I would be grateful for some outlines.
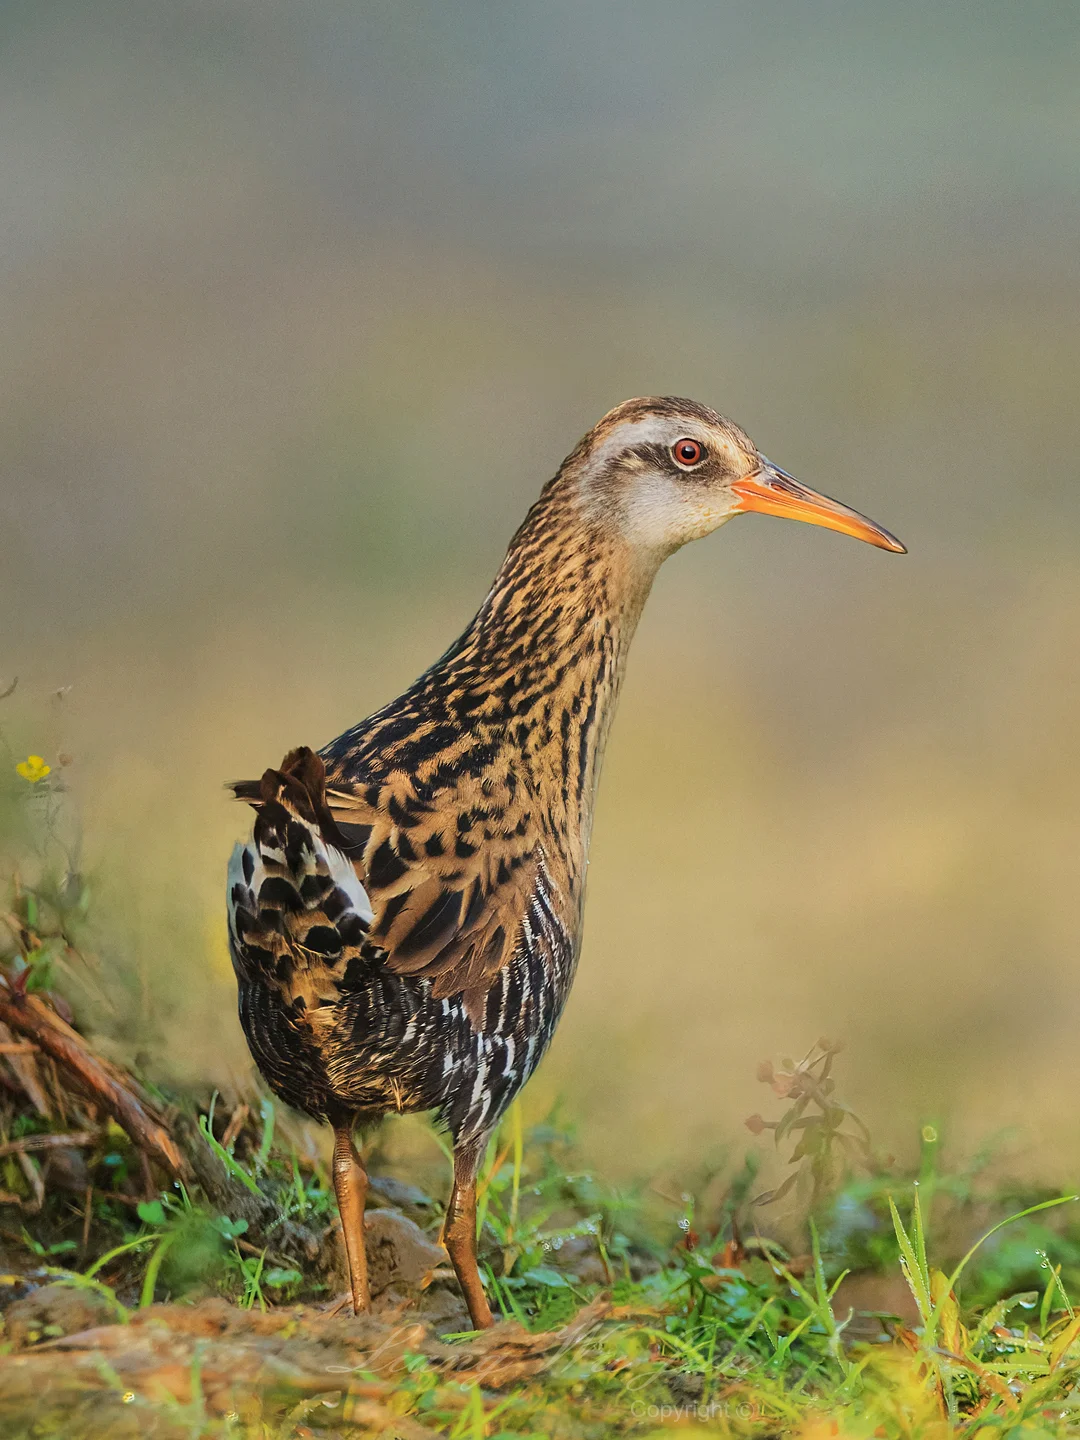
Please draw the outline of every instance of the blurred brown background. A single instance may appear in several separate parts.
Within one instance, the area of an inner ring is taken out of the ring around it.
[[[685,393],[731,413],[780,465],[881,520],[910,546],[903,560],[806,527],[748,518],[674,559],[662,575],[640,632],[601,790],[585,948],[574,998],[529,1106],[564,1093],[597,1162],[616,1174],[748,1142],[740,1121],[768,1098],[754,1080],[755,1062],[842,1036],[844,1089],[894,1149],[931,1115],[963,1144],[1015,1122],[1031,1169],[1065,1179],[1080,1159],[1080,738],[1078,493],[1080,14],[1072,3],[933,3],[485,3],[84,0],[0,6],[0,604],[0,678],[16,674],[27,737],[51,687],[71,684],[65,719],[105,961],[139,975],[137,1010],[116,1023],[145,1042],[162,1074],[223,1082],[248,1072],[224,946],[223,864],[246,815],[224,799],[223,780],[256,773],[295,743],[321,744],[399,690],[451,640],[475,608],[523,511],[577,437],[629,394]]]

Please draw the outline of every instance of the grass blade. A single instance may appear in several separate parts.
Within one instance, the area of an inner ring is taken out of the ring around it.
[[[928,1324],[933,1311],[929,1287],[929,1278],[920,1267],[918,1255],[901,1219],[891,1193],[888,1197],[893,1225],[900,1251],[901,1268],[912,1294],[924,1325]]]

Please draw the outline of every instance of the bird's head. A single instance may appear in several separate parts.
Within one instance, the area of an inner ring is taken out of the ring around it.
[[[766,458],[740,428],[707,407],[685,399],[666,397],[628,400],[607,414],[583,440],[567,464],[576,478],[578,498],[587,511],[618,529],[635,551],[658,562],[689,541],[707,535],[736,514],[754,511],[798,520],[835,530],[899,554],[906,548],[886,530],[850,508],[801,484]]]

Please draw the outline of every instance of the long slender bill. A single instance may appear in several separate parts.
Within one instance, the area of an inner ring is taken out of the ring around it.
[[[906,547],[884,528],[850,508],[805,486],[763,457],[761,468],[748,477],[734,482],[731,489],[738,498],[737,511],[763,513],[801,521],[843,533],[894,553],[906,553]]]

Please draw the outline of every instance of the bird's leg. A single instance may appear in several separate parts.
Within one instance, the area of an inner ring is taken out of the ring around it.
[[[355,1314],[371,1309],[364,1238],[364,1214],[367,1185],[367,1177],[352,1141],[352,1122],[334,1124],[333,1181],[341,1220]]]
[[[465,1298],[473,1325],[477,1329],[487,1328],[493,1324],[492,1313],[480,1279],[477,1256],[476,1203],[476,1176],[484,1146],[485,1137],[454,1150],[454,1181],[443,1232],[443,1243],[451,1259]]]

